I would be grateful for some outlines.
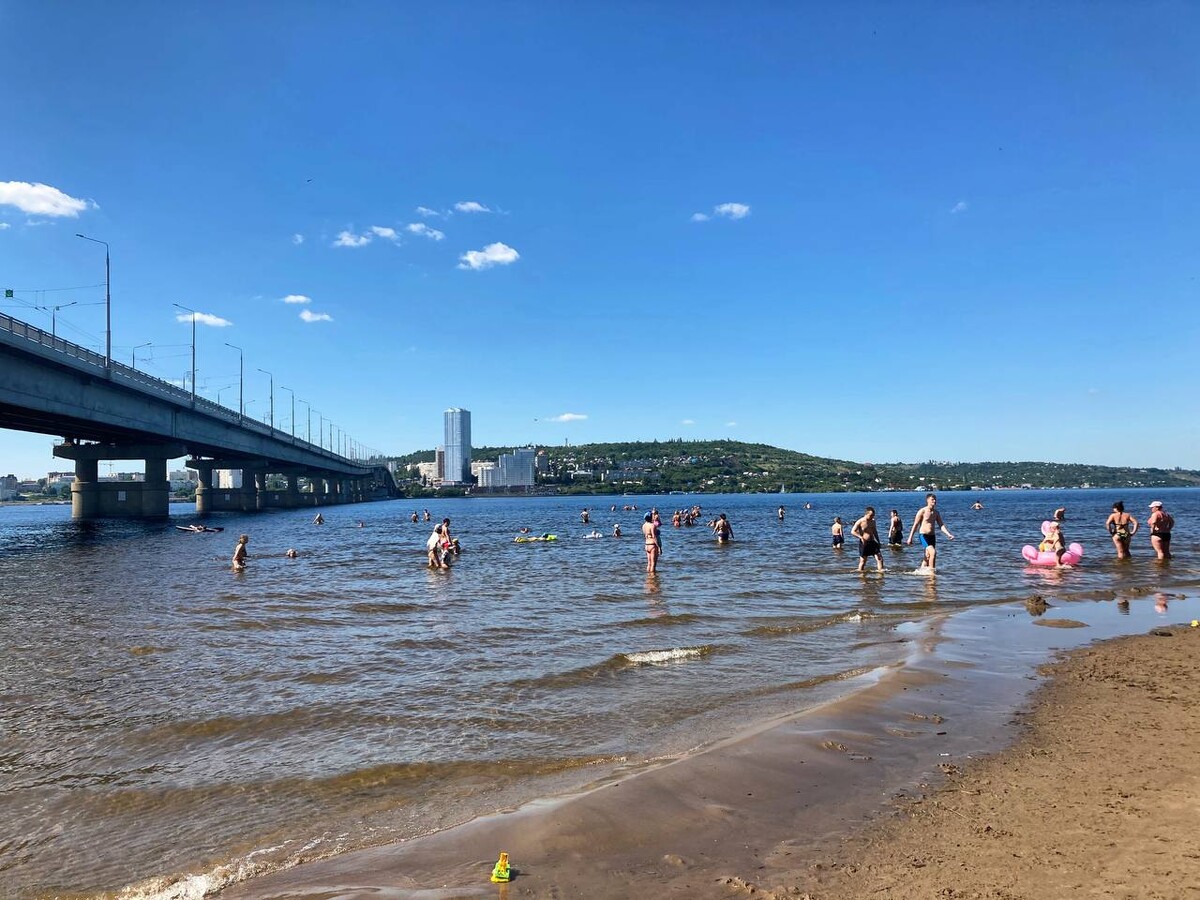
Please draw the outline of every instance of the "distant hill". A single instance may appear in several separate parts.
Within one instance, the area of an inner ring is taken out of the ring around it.
[[[762,492],[818,492],[935,489],[940,491],[1022,487],[1041,488],[1100,487],[1200,487],[1200,473],[1194,470],[1097,466],[1027,461],[1011,462],[975,462],[871,463],[825,458],[761,444],[725,440],[705,441],[664,441],[608,443],[545,447],[550,470],[538,487],[561,492],[685,491],[715,493]],[[472,452],[475,460],[494,459],[513,447],[479,447]],[[435,459],[432,449],[395,458],[404,464]]]

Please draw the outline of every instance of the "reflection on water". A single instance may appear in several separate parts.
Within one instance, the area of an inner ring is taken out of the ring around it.
[[[993,492],[983,510],[970,510],[973,495],[943,495],[938,506],[957,539],[940,547],[937,576],[912,575],[920,548],[888,549],[886,574],[856,573],[857,545],[831,553],[828,528],[835,514],[851,523],[869,498],[851,495],[789,495],[786,519],[777,520],[778,496],[679,497],[728,514],[738,538],[721,548],[707,527],[663,528],[665,552],[657,575],[646,575],[639,512],[595,507],[590,524],[580,523],[578,498],[439,501],[433,518],[451,517],[464,550],[449,572],[426,569],[424,545],[432,525],[409,520],[422,505],[396,502],[329,508],[319,528],[304,511],[214,517],[223,534],[188,534],[158,523],[72,523],[66,507],[0,510],[0,776],[0,816],[13,840],[0,844],[0,895],[109,890],[157,875],[212,868],[258,848],[275,847],[255,860],[269,863],[421,833],[557,784],[593,779],[603,766],[682,751],[733,732],[744,724],[850,690],[849,676],[901,658],[912,622],[955,610],[1043,596],[1055,606],[1092,601],[1143,601],[1166,615],[1172,595],[1193,585],[1200,505],[1187,491],[1163,494],[1178,522],[1174,562],[1160,565],[1137,538],[1132,562],[1117,564],[1103,526],[1113,499],[1147,503],[1138,495],[1097,492]],[[1019,553],[1055,505],[1070,507],[1071,533],[1089,552],[1078,569],[1058,570],[1026,566]],[[251,534],[249,566],[235,575],[228,564],[238,532]],[[556,543],[513,544],[521,525],[560,536]],[[924,498],[896,493],[889,498],[910,522]]]

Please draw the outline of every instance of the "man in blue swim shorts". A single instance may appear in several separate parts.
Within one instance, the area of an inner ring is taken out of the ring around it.
[[[955,537],[949,532],[936,508],[937,500],[935,495],[931,493],[926,496],[926,505],[916,515],[907,540],[908,545],[912,545],[914,534],[919,533],[921,543],[924,548],[924,556],[923,565],[932,570],[936,565],[936,533],[939,528],[950,541]]]

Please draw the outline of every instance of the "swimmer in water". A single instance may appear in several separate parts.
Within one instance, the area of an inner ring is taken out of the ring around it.
[[[248,556],[247,551],[247,546],[249,539],[248,534],[243,534],[239,536],[232,558],[232,567],[234,571],[241,571],[245,569]]]
[[[844,526],[839,516],[835,516],[834,522],[831,526],[832,544],[834,550],[842,550],[844,542]]]
[[[725,513],[720,513],[714,524],[713,530],[716,535],[718,544],[727,544],[733,539],[733,530],[729,522]]]
[[[660,547],[657,529],[653,522],[653,516],[648,513],[644,516],[644,522],[642,526],[642,530],[647,558],[647,573],[655,573],[660,553]]]

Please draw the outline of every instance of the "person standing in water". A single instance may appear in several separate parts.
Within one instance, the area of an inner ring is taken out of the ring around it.
[[[913,535],[919,532],[920,538],[924,551],[923,565],[931,570],[936,569],[936,533],[939,528],[949,540],[953,540],[954,536],[949,531],[936,507],[937,499],[935,494],[931,493],[926,496],[926,505],[916,515],[907,540],[908,545],[913,544]]]
[[[842,550],[844,542],[844,526],[839,516],[835,516],[834,521],[831,527],[832,543],[834,550]]]
[[[718,544],[727,544],[733,539],[733,530],[729,522],[725,513],[720,513],[714,525],[714,532],[716,535]]]
[[[658,531],[653,521],[653,516],[647,512],[644,518],[642,530],[647,558],[647,573],[656,573],[660,550]]]
[[[868,558],[874,557],[877,564],[877,571],[884,572],[884,566],[878,534],[875,509],[869,506],[865,510],[864,515],[852,525],[851,534],[860,541],[858,572],[863,572]]]
[[[1136,519],[1124,511],[1123,501],[1116,501],[1112,507],[1113,511],[1105,522],[1117,551],[1117,559],[1124,559],[1130,558],[1130,544],[1132,536],[1136,533],[1138,526]]]
[[[900,547],[903,543],[903,531],[902,520],[897,510],[893,508],[890,513],[890,518],[888,540],[889,545],[893,547]]]
[[[443,542],[442,525],[439,524],[434,526],[433,531],[427,540],[426,549],[427,547],[428,566],[431,568],[448,569],[449,565],[445,560],[445,556],[442,547]]]
[[[240,534],[232,556],[232,567],[234,571],[242,571],[245,569],[248,556],[247,551],[247,546],[249,539],[248,534]]]
[[[777,518],[780,522],[784,521],[785,515],[785,506],[779,505],[777,512]]]
[[[1174,524],[1174,518],[1164,509],[1162,501],[1155,500],[1150,505],[1151,513],[1147,520],[1147,526],[1150,531],[1150,538],[1151,544],[1159,560],[1171,559],[1170,545],[1171,535]]]
[[[313,520],[313,524],[318,525],[323,525],[324,521],[323,514],[318,512]]]

